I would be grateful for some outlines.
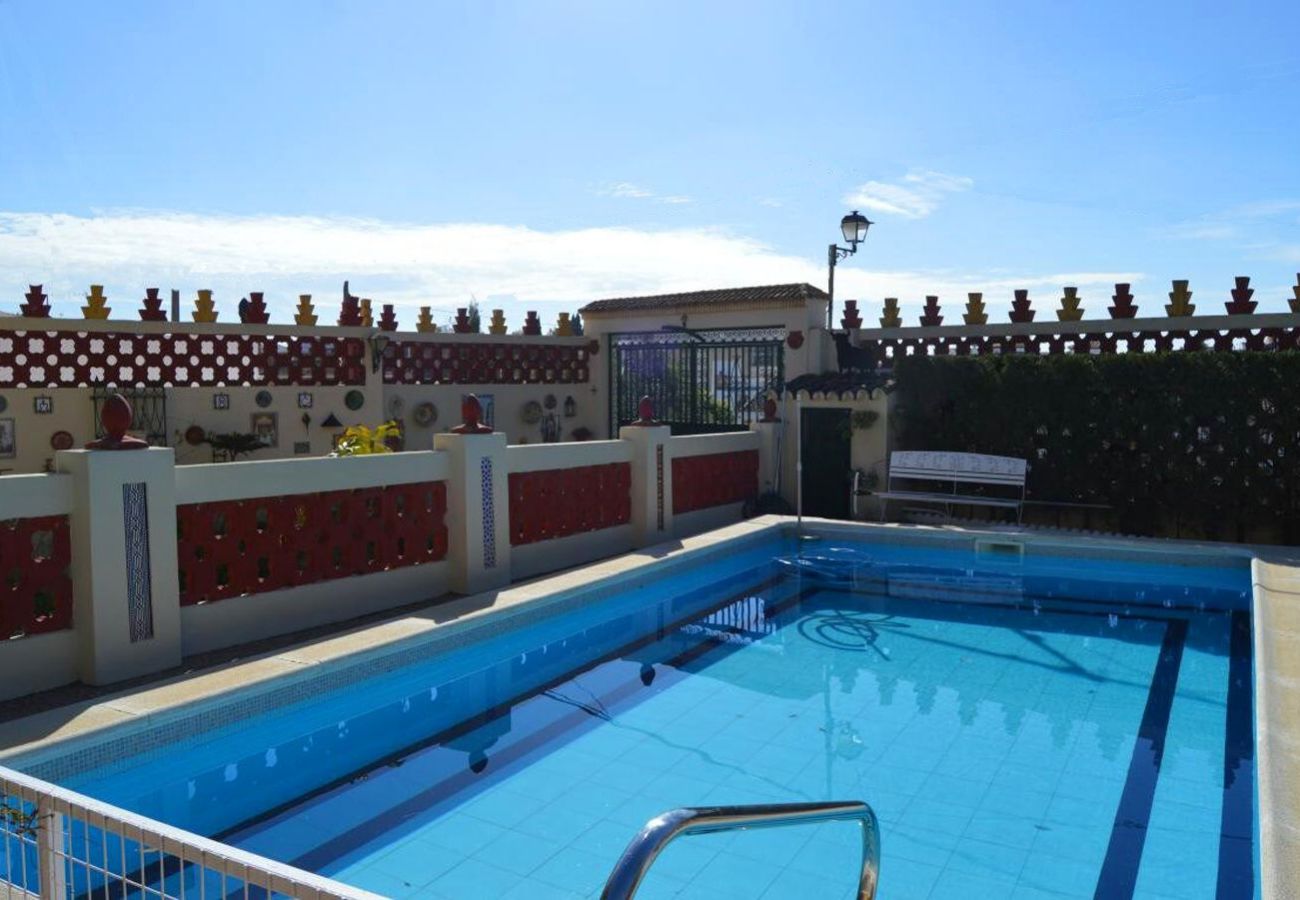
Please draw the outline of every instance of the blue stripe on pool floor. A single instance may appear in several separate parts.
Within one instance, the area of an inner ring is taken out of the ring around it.
[[[1229,898],[1251,898],[1254,894],[1254,789],[1255,785],[1253,723],[1253,661],[1250,613],[1239,611],[1232,614],[1224,757],[1223,797],[1216,897],[1222,900]]]
[[[1130,898],[1134,892],[1151,814],[1188,627],[1186,619],[1169,619],[1167,625],[1121,797],[1116,813],[1110,839],[1094,895],[1098,899]]]

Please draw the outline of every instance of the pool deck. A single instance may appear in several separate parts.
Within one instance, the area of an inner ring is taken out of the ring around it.
[[[766,516],[499,590],[430,603],[380,621],[351,627],[334,634],[230,662],[196,673],[186,673],[0,724],[0,764],[14,754],[40,753],[61,742],[93,742],[104,729],[170,718],[196,703],[209,703],[233,692],[256,689],[286,676],[304,676],[317,667],[410,643],[464,641],[473,632],[500,627],[522,613],[545,614],[552,601],[609,578],[611,591],[655,563],[705,554],[737,539],[761,537],[765,532],[795,524],[794,517]],[[1229,565],[1250,562],[1254,596],[1253,615],[1261,892],[1264,897],[1300,897],[1300,549],[1151,539],[1102,537],[948,527],[853,523],[805,518],[805,525],[821,533],[851,533],[894,542],[963,543],[982,538],[1021,541],[1029,552],[1061,552],[1130,559],[1159,556],[1207,565],[1218,559]]]

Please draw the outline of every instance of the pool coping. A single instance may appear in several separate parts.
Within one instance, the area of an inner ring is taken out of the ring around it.
[[[463,596],[242,660],[235,660],[196,675],[179,675],[103,697],[41,712],[0,725],[0,766],[13,757],[41,756],[43,751],[96,742],[102,734],[130,723],[145,725],[178,717],[180,713],[320,671],[319,667],[388,652],[407,644],[461,640],[485,627],[502,626],[524,611],[537,612],[599,585],[613,590],[645,569],[668,560],[683,562],[738,540],[754,540],[798,524],[794,516],[763,516],[691,537],[652,546],[560,573],[521,582],[504,589]],[[1019,542],[1029,552],[1159,561],[1169,564],[1249,565],[1253,591],[1252,620],[1255,649],[1255,741],[1262,896],[1300,896],[1300,551],[1293,548],[1130,537],[945,526],[862,523],[804,517],[803,526],[819,534],[868,534],[892,543],[968,544],[974,541]]]

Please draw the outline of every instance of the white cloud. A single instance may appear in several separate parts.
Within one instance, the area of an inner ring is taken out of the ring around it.
[[[89,283],[104,283],[115,317],[133,318],[146,286],[181,289],[187,319],[196,288],[214,288],[222,321],[234,319],[237,300],[251,290],[265,291],[275,321],[289,321],[298,293],[312,293],[323,323],[335,320],[343,279],[350,279],[353,292],[406,310],[401,323],[408,328],[416,305],[448,311],[477,295],[486,308],[503,307],[513,327],[528,308],[550,315],[604,297],[802,281],[824,286],[826,271],[822,260],[784,254],[756,240],[713,228],[670,229],[594,228],[553,231],[483,223],[414,224],[350,218],[267,216],[234,217],[124,210],[87,217],[59,214],[0,212],[0,307],[15,309],[28,282],[44,282],[58,315],[77,316]],[[1044,310],[1058,297],[1061,284],[1078,284],[1084,297],[1109,297],[1112,281],[1141,281],[1141,273],[970,273],[863,270],[848,265],[837,270],[837,296],[878,298],[862,304],[868,320],[878,315],[879,297],[899,296],[908,309],[921,305],[926,294],[939,294],[954,314],[968,291],[984,291],[992,313],[1010,302],[1012,288],[1029,288]]]
[[[608,196],[621,198],[642,199],[654,196],[652,192],[635,184],[628,182],[618,182],[610,185],[598,192]]]
[[[595,191],[597,195],[624,199],[652,200],[659,203],[673,205],[689,204],[694,200],[689,196],[680,194],[668,195],[660,195],[651,190],[631,182],[616,182],[604,186]]]
[[[1294,246],[1286,242],[1300,224],[1300,200],[1276,199],[1244,203],[1162,227],[1154,230],[1155,237],[1178,240],[1234,242],[1239,250],[1247,251],[1257,258],[1287,262],[1295,260]]]
[[[779,199],[768,197],[762,197],[757,202],[761,205],[773,208],[780,208],[783,206],[783,202]]]
[[[924,218],[934,212],[946,195],[969,190],[974,183],[970,178],[925,170],[913,170],[895,182],[868,181],[845,195],[842,202],[852,207],[912,219]]]

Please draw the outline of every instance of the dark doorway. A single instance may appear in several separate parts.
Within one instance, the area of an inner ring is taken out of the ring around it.
[[[849,496],[851,472],[850,450],[851,440],[850,411],[846,409],[803,409],[801,422],[802,488],[803,511],[805,515],[829,518],[849,519]]]

